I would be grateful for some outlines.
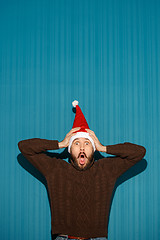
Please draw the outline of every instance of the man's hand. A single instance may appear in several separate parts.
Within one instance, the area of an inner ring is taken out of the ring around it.
[[[80,128],[81,127],[77,127],[72,129],[71,130],[65,137],[64,140],[58,143],[59,147],[60,148],[64,148],[68,147],[70,138],[76,134],[75,132],[79,130]]]
[[[93,140],[97,151],[104,152],[106,152],[107,151],[106,146],[102,145],[98,139],[93,131],[89,129],[85,129],[89,134],[90,136]]]

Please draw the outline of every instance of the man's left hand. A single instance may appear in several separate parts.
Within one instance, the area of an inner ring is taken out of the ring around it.
[[[89,129],[85,129],[89,134],[90,136],[93,140],[95,144],[96,150],[102,152],[106,152],[106,146],[102,145],[98,139],[93,131]]]

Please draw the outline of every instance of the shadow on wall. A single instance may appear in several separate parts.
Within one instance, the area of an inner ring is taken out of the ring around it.
[[[143,159],[137,163],[130,168],[119,177],[116,182],[114,188],[112,195],[110,206],[110,209],[108,217],[108,222],[109,224],[109,220],[111,208],[113,200],[117,187],[122,184],[122,183],[139,174],[144,171],[147,167],[147,161],[144,159]],[[103,158],[103,155],[102,155],[98,152],[96,150],[95,155],[95,159],[99,160],[99,159]],[[112,157],[111,155],[110,157]],[[109,158],[108,156],[107,158]]]
[[[28,172],[34,177],[44,184],[46,188],[49,201],[50,204],[49,192],[48,191],[47,182],[45,178],[31,163],[21,154],[20,153],[17,157],[18,163]],[[63,159],[69,158],[69,155],[67,147],[63,152],[59,154],[60,153],[56,153],[46,152],[46,156],[47,155],[53,158],[54,157],[58,158]]]
[[[129,179],[139,174],[145,170],[147,166],[147,161],[144,159],[142,159],[142,160],[129,169],[122,175],[117,179],[113,192],[110,207],[110,209],[111,211],[111,207],[113,200],[115,192],[118,186]],[[22,154],[19,154],[17,157],[18,163],[27,171],[33,176],[43,183],[45,185],[47,192],[49,203],[50,203],[49,193],[48,191],[47,182],[45,178]],[[47,155],[51,157],[54,157],[62,159],[69,159],[69,155],[67,147],[62,153],[56,153],[46,152]],[[101,152],[96,151],[94,154],[94,159],[95,157],[96,161],[102,158],[104,158],[104,156],[99,153]],[[53,234],[52,239],[52,240],[56,238],[55,237]],[[110,217],[110,213],[109,211],[109,215],[108,219]],[[50,207],[51,209],[51,204]],[[107,158],[109,158],[108,156]]]

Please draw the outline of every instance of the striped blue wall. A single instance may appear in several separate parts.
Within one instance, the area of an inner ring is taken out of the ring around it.
[[[160,88],[160,31],[159,27],[160,19],[160,2],[155,0],[59,0],[4,0],[0,0],[0,105],[1,109],[0,126],[0,217],[0,239],[5,240],[46,240],[50,239],[50,210],[46,188],[40,181],[22,167],[17,159],[19,152],[17,145],[19,140],[36,137],[62,140],[71,128],[74,120],[71,103],[74,99],[78,99],[91,129],[95,132],[102,144],[108,145],[128,141],[145,146],[147,150],[145,158],[148,164],[147,168],[141,173],[118,186],[114,198],[110,215],[109,230],[109,240],[160,240],[160,230],[160,195],[159,191],[160,173],[160,154],[159,150],[160,120],[159,96]]]

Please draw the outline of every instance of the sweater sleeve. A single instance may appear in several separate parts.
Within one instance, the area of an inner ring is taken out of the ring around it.
[[[46,151],[49,150],[54,150],[59,149],[58,142],[57,140],[49,140],[37,138],[32,138],[34,139],[29,139],[20,141],[18,144],[19,149],[25,158],[36,168],[45,176],[47,175],[51,168],[51,164],[53,164],[53,161],[56,161],[56,158],[54,158],[47,156]]]
[[[145,156],[146,150],[143,146],[142,146],[127,142],[124,142],[126,143],[122,143],[113,145],[108,145],[106,149],[108,154],[114,155],[117,157],[113,158],[112,159],[112,168],[117,177],[118,177],[121,175],[131,167],[141,160]]]

